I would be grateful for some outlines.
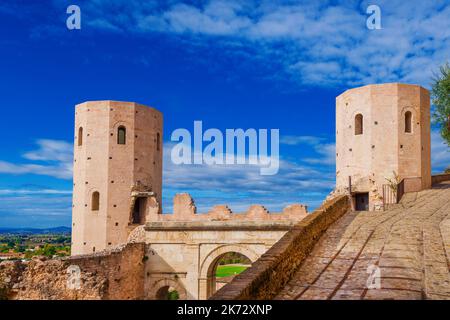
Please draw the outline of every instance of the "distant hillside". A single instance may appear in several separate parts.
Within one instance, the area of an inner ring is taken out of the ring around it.
[[[0,234],[70,234],[71,232],[71,228],[63,226],[59,226],[61,227],[47,228],[4,228],[0,227]]]

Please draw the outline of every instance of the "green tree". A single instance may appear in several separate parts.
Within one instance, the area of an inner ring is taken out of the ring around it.
[[[437,74],[433,80],[432,93],[432,102],[435,107],[433,115],[433,123],[440,127],[440,133],[446,142],[450,147],[450,132],[449,128],[450,107],[450,66],[448,62],[440,68],[440,72]]]
[[[179,300],[179,293],[175,290],[171,290],[173,291],[169,291],[168,294],[168,300]]]
[[[45,244],[43,248],[39,250],[39,254],[48,257],[54,257],[52,256],[56,254],[56,249],[55,247],[48,244]]]

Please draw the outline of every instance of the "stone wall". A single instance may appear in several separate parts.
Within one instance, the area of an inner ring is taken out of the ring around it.
[[[403,179],[404,187],[404,191],[405,193],[410,192],[418,192],[422,190],[422,185],[423,185],[421,177],[415,177],[411,178],[407,178]]]
[[[163,221],[147,223],[144,228],[137,228],[135,236],[129,241],[144,241],[148,244],[147,248],[146,279],[146,298],[151,299],[156,299],[158,290],[162,287],[169,285],[177,290],[181,299],[207,299],[215,292],[214,281],[215,270],[218,260],[225,254],[231,252],[237,252],[247,257],[250,261],[254,262],[286,234],[291,228],[297,224],[299,220],[271,221],[241,221],[237,220],[221,221],[205,221]]]
[[[313,247],[325,230],[347,212],[350,207],[350,202],[347,196],[339,196],[328,202],[298,223],[292,230],[287,233],[270,249],[248,269],[236,277],[232,282],[225,286],[210,298],[216,300],[260,299],[272,299],[277,293],[290,279],[297,269],[308,255]]]
[[[307,206],[300,204],[293,204],[284,208],[282,212],[276,213],[270,213],[263,205],[252,205],[245,213],[233,213],[231,209],[226,205],[216,205],[207,213],[197,213],[197,209],[193,199],[188,193],[181,193],[183,194],[178,194],[174,197],[173,212],[172,214],[159,214],[155,211],[152,211],[156,214],[148,215],[147,218],[147,222],[158,221],[200,221],[229,220],[252,221],[265,220],[274,221],[297,220],[304,218],[307,214]]]
[[[450,181],[450,173],[444,173],[446,174],[442,174],[434,175],[432,177],[432,184],[436,184],[445,181]]]
[[[64,258],[47,260],[43,258],[35,258],[30,261],[5,261],[0,264],[0,299],[39,300],[66,300],[141,299],[144,294],[145,243],[133,243],[95,254],[75,256]]]

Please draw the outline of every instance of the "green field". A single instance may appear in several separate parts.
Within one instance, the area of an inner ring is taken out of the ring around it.
[[[217,268],[216,273],[216,277],[218,278],[227,277],[233,275],[238,274],[242,272],[247,269],[247,267],[239,265],[219,265]]]

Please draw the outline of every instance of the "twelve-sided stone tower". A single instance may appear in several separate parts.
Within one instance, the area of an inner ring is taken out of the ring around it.
[[[111,246],[126,242],[129,233],[135,226],[144,223],[148,208],[147,197],[154,195],[160,204],[155,204],[160,207],[162,188],[162,141],[163,117],[159,111],[136,103],[109,101],[94,101],[76,105],[74,157],[74,172],[72,228],[72,255],[90,253],[103,250]]]
[[[357,210],[376,209],[383,203],[383,185],[388,184],[387,179],[394,179],[394,172],[399,175],[399,180],[407,178],[410,188],[423,189],[431,187],[430,142],[430,99],[429,92],[420,86],[394,83],[370,85],[348,90],[336,98],[336,189],[347,189],[351,180],[351,188]]]

